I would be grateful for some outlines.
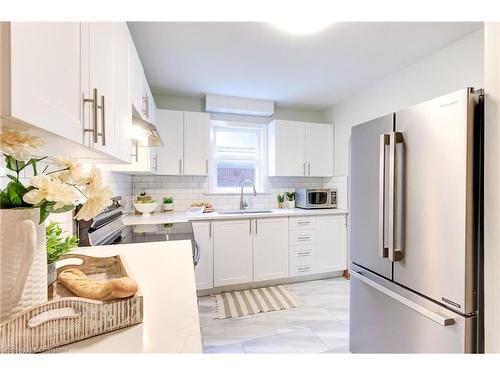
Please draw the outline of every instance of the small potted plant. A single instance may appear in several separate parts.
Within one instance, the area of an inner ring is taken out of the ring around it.
[[[56,262],[65,254],[73,248],[78,247],[78,238],[75,236],[63,236],[63,230],[56,222],[52,222],[46,226],[46,248],[47,252],[48,274],[48,285],[50,285],[56,280],[57,276]]]
[[[173,211],[174,207],[173,202],[173,197],[167,196],[163,198],[163,202],[162,209],[164,211]]]
[[[277,196],[278,204],[278,208],[284,208],[285,195],[283,193],[279,193]]]
[[[285,197],[285,207],[288,208],[295,208],[295,192],[286,192],[284,193]]]

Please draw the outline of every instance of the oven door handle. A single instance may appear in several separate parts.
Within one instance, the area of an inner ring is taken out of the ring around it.
[[[194,246],[194,251],[193,258],[194,264],[196,267],[200,259],[201,255],[200,246],[197,240],[193,240]]]

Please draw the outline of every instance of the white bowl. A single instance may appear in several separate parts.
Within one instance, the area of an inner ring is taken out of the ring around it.
[[[191,215],[201,215],[203,213],[204,209],[204,207],[189,207],[187,213]]]
[[[152,212],[157,208],[159,204],[158,202],[144,203],[140,203],[134,202],[134,206],[137,211],[141,212],[143,216],[150,216],[151,212]]]

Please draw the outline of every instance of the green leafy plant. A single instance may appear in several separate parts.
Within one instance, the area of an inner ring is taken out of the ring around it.
[[[285,195],[283,193],[279,193],[277,196],[277,199],[279,203],[283,203],[285,199]]]
[[[61,227],[55,222],[51,222],[46,228],[46,238],[47,260],[48,264],[54,263],[73,248],[78,247],[78,238],[75,236],[63,236],[63,231]]]
[[[164,197],[163,200],[163,204],[172,204],[173,202],[173,197]]]
[[[295,192],[286,192],[284,193],[285,195],[289,202],[290,201],[294,201],[295,199]]]
[[[7,174],[7,177],[11,180],[4,189],[0,191],[0,208],[8,209],[8,208],[31,207],[32,205],[25,202],[22,198],[26,193],[35,188],[33,187],[26,188],[19,180],[20,172],[24,170],[27,166],[32,166],[34,175],[38,174],[37,173],[36,163],[46,158],[32,158],[27,161],[17,160],[7,154],[3,153],[5,160],[6,169],[15,173],[16,175]],[[50,209],[48,205],[46,209]]]

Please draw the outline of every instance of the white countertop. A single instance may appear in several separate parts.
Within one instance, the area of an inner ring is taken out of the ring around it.
[[[81,248],[73,252],[93,256],[110,256],[121,254],[129,266],[131,274],[138,284],[143,294],[144,302],[144,316],[143,323],[71,344],[63,348],[72,353],[78,352],[95,353],[132,353],[136,352],[171,353],[202,353],[202,347],[191,245],[190,241],[168,241],[162,242],[100,246]]]
[[[133,213],[128,214],[123,217],[123,225],[152,224],[172,223],[193,221],[208,220],[226,220],[246,218],[285,217],[283,216],[310,216],[333,215],[344,215],[348,213],[348,210],[336,209],[312,209],[308,210],[304,209],[294,208],[292,209],[271,209],[272,212],[268,213],[256,213],[234,214],[220,214],[216,211],[212,213],[207,213],[199,215],[192,215],[185,212],[153,212],[150,216],[136,215]]]

